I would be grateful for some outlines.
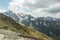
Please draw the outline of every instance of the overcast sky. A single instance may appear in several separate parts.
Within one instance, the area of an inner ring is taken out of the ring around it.
[[[16,13],[21,13],[28,14],[32,15],[36,17],[44,17],[42,16],[47,17],[48,16],[53,17],[60,18],[60,0],[0,0],[0,11],[11,10]]]

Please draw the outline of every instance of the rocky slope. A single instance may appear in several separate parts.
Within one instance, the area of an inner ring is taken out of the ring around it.
[[[36,40],[36,39],[25,37],[22,35],[18,36],[19,34],[8,30],[0,29],[0,40]],[[39,40],[39,39],[38,38],[38,40]]]
[[[1,13],[0,13],[0,29],[5,29],[5,30],[0,30],[0,35],[3,37],[0,37],[1,39],[3,38],[4,40],[7,40],[8,39],[8,40],[20,40],[20,39],[23,40],[23,39],[25,40],[26,39],[26,40],[31,40],[34,39],[34,40],[52,40],[52,38],[49,37],[46,35],[38,31],[36,29],[33,29],[32,27],[27,27],[27,26],[24,26],[17,23],[16,21],[10,18],[11,18]],[[19,36],[15,37],[16,36],[16,33],[19,33]],[[15,31],[10,33],[10,31]],[[7,30],[11,30],[7,32]],[[3,36],[7,36],[7,38]],[[26,36],[28,39],[26,39]],[[14,39],[14,38],[17,38],[17,39]],[[16,32],[15,34],[14,32]],[[21,39],[20,37],[22,37]],[[6,39],[4,39],[4,38],[6,38]],[[36,39],[37,37],[38,39]],[[19,37],[19,36],[21,36]],[[6,30],[6,31],[5,30]],[[21,34],[21,35],[20,35]],[[14,35],[15,35],[15,36]],[[12,39],[11,39],[12,38]]]

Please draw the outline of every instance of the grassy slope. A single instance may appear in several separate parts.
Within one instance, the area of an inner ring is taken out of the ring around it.
[[[20,33],[24,35],[31,35],[29,36],[40,38],[44,40],[53,40],[51,38],[46,35],[42,33],[37,31],[38,30],[35,30],[31,27],[29,28],[25,26],[23,26],[15,22],[15,21],[8,17],[4,15],[1,16],[5,16],[3,17],[0,16],[0,29],[5,29],[14,31]],[[6,19],[3,18],[5,17]],[[8,18],[6,18],[6,17],[7,17]]]

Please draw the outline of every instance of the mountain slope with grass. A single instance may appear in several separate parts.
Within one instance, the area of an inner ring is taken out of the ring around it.
[[[1,13],[0,14],[0,29],[2,29],[9,30],[20,34],[25,36],[29,36],[37,38],[44,40],[51,40],[53,39],[44,34],[36,30],[31,27],[24,26],[19,24],[14,20],[7,16]],[[0,30],[0,31],[1,31],[2,30]]]

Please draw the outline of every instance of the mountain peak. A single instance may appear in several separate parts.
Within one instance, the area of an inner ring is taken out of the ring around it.
[[[20,20],[18,16],[10,10],[7,11],[3,13],[3,14],[15,20],[15,21],[19,21]]]
[[[14,13],[10,10],[6,11],[9,13]]]

